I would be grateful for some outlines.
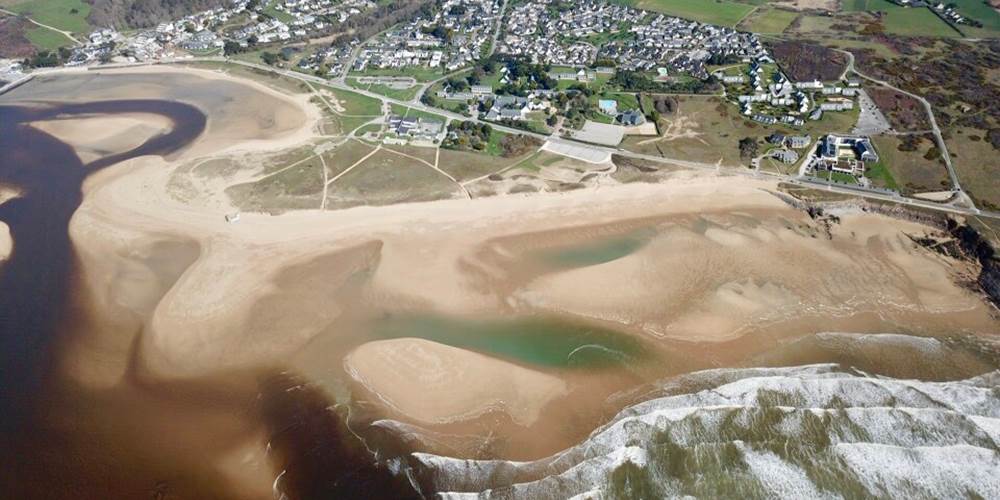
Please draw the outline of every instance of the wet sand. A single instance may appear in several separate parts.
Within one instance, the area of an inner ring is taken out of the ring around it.
[[[558,378],[468,351],[420,339],[398,339],[366,343],[350,353],[344,361],[346,371],[390,408],[403,418],[427,424],[439,424],[475,418],[491,410],[506,412],[518,425],[531,426],[545,405],[567,392],[566,384]]]
[[[266,454],[266,441],[284,433],[282,419],[262,428],[255,416],[269,385],[256,383],[259,376],[302,372],[304,381],[282,380],[274,394],[309,394],[301,403],[319,412],[318,429],[356,432],[327,421],[345,406],[359,413],[354,426],[388,417],[458,435],[481,437],[499,428],[508,448],[474,447],[476,452],[504,456],[550,453],[590,432],[606,412],[606,396],[641,379],[651,379],[696,365],[735,363],[787,339],[825,331],[991,334],[998,330],[986,304],[955,280],[967,265],[917,247],[906,236],[929,231],[921,226],[868,214],[844,214],[829,240],[817,224],[770,193],[774,182],[682,172],[661,185],[634,184],[568,192],[269,215],[245,213],[237,224],[225,222],[225,211],[186,204],[167,192],[171,169],[203,155],[279,149],[309,140],[317,113],[308,102],[286,98],[267,88],[218,88],[239,83],[211,72],[154,68],[114,77],[132,96],[180,98],[209,114],[208,127],[195,144],[169,157],[139,157],[102,170],[85,180],[83,201],[68,226],[80,272],[74,284],[85,320],[60,348],[59,367],[66,379],[49,416],[79,414],[82,428],[97,427],[98,441],[116,441],[121,424],[163,431],[162,437],[127,434],[136,443],[124,447],[156,471],[136,479],[134,487],[165,472],[153,465],[162,448],[178,471],[200,470],[183,482],[183,492],[224,491],[232,496],[270,498],[272,481],[288,463]],[[409,311],[459,317],[555,315],[606,326],[651,343],[652,360],[642,373],[531,366],[531,362],[420,340],[376,340],[369,330],[372,318]],[[156,123],[137,124],[133,118],[96,117],[42,125],[54,135],[84,147],[85,129],[100,124],[109,132],[89,154],[128,146],[127,134],[155,134]],[[540,261],[536,253],[565,250],[626,234],[643,229],[643,244],[605,262],[569,265]],[[55,82],[47,98],[75,89],[85,99],[100,99],[106,86],[80,80]],[[217,103],[219,94],[257,95],[251,114],[243,101]],[[189,93],[178,97],[169,82],[184,83]],[[180,423],[173,432],[166,416],[176,412]],[[102,423],[97,410],[117,415]],[[189,464],[202,456],[209,465]]]
[[[8,258],[13,248],[13,241],[10,235],[9,227],[4,223],[0,221],[0,263],[1,263]]]

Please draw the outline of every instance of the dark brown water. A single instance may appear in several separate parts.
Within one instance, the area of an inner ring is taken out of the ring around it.
[[[60,346],[92,331],[109,328],[88,311],[88,298],[77,293],[77,260],[68,233],[69,220],[82,200],[81,185],[87,176],[113,164],[143,155],[170,155],[190,145],[206,128],[206,116],[197,108],[180,102],[157,100],[120,100],[35,107],[0,106],[0,183],[20,191],[21,197],[0,205],[0,219],[9,226],[15,249],[0,269],[0,469],[0,498],[268,498],[271,492],[259,485],[270,483],[278,471],[285,471],[276,487],[291,498],[356,497],[363,492],[376,497],[399,497],[413,494],[408,484],[374,466],[362,444],[346,430],[338,413],[329,411],[330,401],[306,390],[291,390],[300,384],[293,376],[266,371],[218,375],[212,379],[165,383],[142,380],[131,368],[120,385],[103,389],[82,387],[57,369]],[[127,151],[84,164],[70,146],[31,126],[29,122],[118,113],[150,113],[168,117],[172,128]],[[271,449],[265,464],[257,470],[256,486],[234,484],[216,469],[234,451],[258,444],[253,439],[266,440]],[[168,241],[155,244],[152,258],[171,261],[161,281],[176,280],[198,249],[184,242]],[[135,343],[142,331],[127,331],[120,336]]]
[[[127,159],[150,154],[163,155],[180,150],[201,134],[207,119],[197,108],[184,104],[150,100],[122,100],[79,104],[66,104],[31,108],[0,105],[0,182],[20,190],[24,195],[0,206],[0,219],[8,225],[15,244],[9,260],[0,271],[0,400],[3,432],[17,432],[29,413],[31,395],[37,391],[48,366],[49,351],[59,325],[69,321],[70,285],[75,259],[68,235],[68,221],[82,200],[81,185],[87,176],[101,169]],[[50,135],[30,126],[28,122],[66,117],[129,112],[155,113],[169,118],[173,123],[172,129],[131,150],[83,164],[72,148]]]

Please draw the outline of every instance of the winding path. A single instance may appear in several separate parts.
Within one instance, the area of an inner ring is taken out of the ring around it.
[[[951,161],[951,157],[936,120],[930,103],[921,96],[904,90],[885,81],[874,78],[859,71],[855,66],[855,59],[852,52],[840,49],[833,49],[846,55],[848,59],[845,74],[852,72],[862,78],[871,82],[896,91],[915,99],[923,106],[928,116],[931,127],[930,131],[934,137],[949,175],[953,190],[958,193],[964,205],[975,208],[974,204],[971,199],[962,188],[957,174]]]
[[[40,27],[48,29],[59,33],[65,36],[76,45],[79,46],[83,44],[73,36],[71,32],[59,29],[52,26],[41,23],[33,19],[29,16],[2,8],[0,8],[0,12],[17,17],[21,17],[22,16],[32,23]]]
[[[206,57],[189,59],[163,60],[153,64],[148,63],[123,64],[91,67],[95,70],[158,64],[182,64],[194,62],[224,62],[250,67],[302,81],[306,81],[356,93],[380,100],[386,103],[402,105],[448,118],[462,121],[483,122],[476,117],[469,117],[438,108],[433,108],[421,103],[413,103],[392,98],[379,94],[351,87],[343,82],[247,62],[234,60],[228,60],[222,57]],[[769,175],[777,181],[871,199],[885,201],[960,215],[975,215],[1000,220],[1000,211],[983,210],[974,207],[971,203],[967,206],[942,204],[910,198],[905,198],[900,195],[891,195],[848,186],[840,186],[817,182],[791,175]],[[545,135],[488,122],[484,122],[489,124],[494,130],[533,137],[546,141],[581,146],[626,157],[638,159],[696,170],[719,172],[720,165],[713,163],[704,163],[632,152],[619,148],[592,145],[566,139]],[[740,175],[754,178],[760,175],[748,169],[733,168],[726,171],[732,175]],[[49,70],[35,72],[39,74],[47,74],[65,72],[80,72],[85,70],[71,68],[57,68]]]

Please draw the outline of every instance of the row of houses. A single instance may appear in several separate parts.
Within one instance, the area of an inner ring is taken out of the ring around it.
[[[730,95],[735,95],[735,101],[743,115],[756,122],[766,125],[771,125],[780,123],[795,127],[805,126],[805,120],[821,120],[824,112],[840,112],[854,110],[855,101],[860,91],[860,82],[855,79],[850,79],[844,84],[826,84],[818,81],[792,82],[776,67],[772,66],[768,76],[764,66],[772,61],[761,59],[752,59],[747,66],[745,74],[733,74],[718,70],[713,75],[731,90]]]
[[[646,71],[666,66],[675,71],[681,71],[699,78],[707,78],[706,62],[713,59],[767,57],[767,51],[754,34],[659,14],[653,15],[638,9],[596,1],[575,2],[572,9],[566,10],[551,7],[549,0],[532,0],[516,6],[511,13],[503,39],[498,48],[501,53],[525,56],[537,63],[577,66],[583,66],[598,60],[613,60],[620,69]],[[604,43],[597,44],[590,42],[596,40],[607,39]]]
[[[355,60],[354,71],[363,71],[368,68],[395,68],[418,67],[443,68],[447,71],[452,71],[468,65],[481,58],[499,20],[500,4],[495,0],[445,0],[433,16],[414,20],[403,24],[387,32],[369,43]]]

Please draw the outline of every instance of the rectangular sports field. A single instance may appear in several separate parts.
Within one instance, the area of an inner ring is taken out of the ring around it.
[[[741,24],[741,28],[755,33],[770,34],[778,34],[783,32],[798,17],[799,13],[786,10],[770,8],[761,8]]]
[[[885,12],[883,22],[886,33],[906,36],[954,37],[962,35],[938,17],[927,7],[902,7],[884,0],[845,0],[842,7],[843,11],[858,11]]]
[[[724,0],[618,0],[618,3],[628,4],[641,9],[653,11],[706,23],[732,27],[738,23],[753,9],[752,5]]]

